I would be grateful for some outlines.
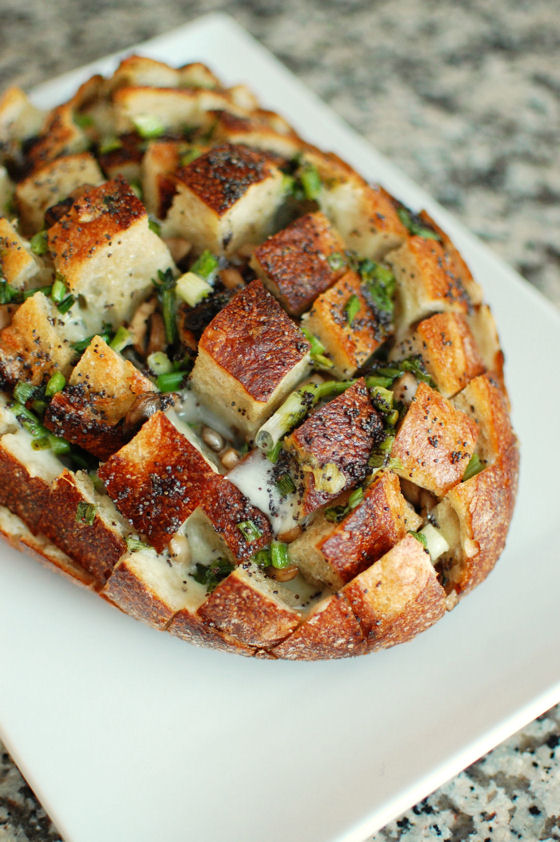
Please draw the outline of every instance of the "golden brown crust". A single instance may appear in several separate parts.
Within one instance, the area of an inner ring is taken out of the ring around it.
[[[218,585],[198,610],[198,614],[210,626],[248,646],[265,648],[273,646],[288,635],[299,625],[300,617],[296,612],[283,605],[275,598],[273,586],[265,589],[255,573],[249,568],[239,567]]]
[[[362,377],[340,395],[310,414],[307,420],[285,439],[285,447],[296,454],[304,475],[305,488],[302,505],[304,514],[308,515],[325,505],[341,493],[354,487],[366,477],[369,456],[377,437],[382,434],[382,423],[371,403],[365,382]],[[325,477],[326,482],[332,482],[332,491],[317,485],[317,472]]]
[[[293,316],[298,316],[310,307],[316,297],[334,284],[344,271],[344,264],[334,269],[329,263],[329,259],[334,254],[342,256],[344,249],[344,243],[337,233],[331,227],[326,217],[321,213],[311,213],[299,218],[256,248],[253,254],[252,264],[266,285],[277,298],[288,313]]]
[[[271,175],[271,170],[266,156],[248,147],[226,143],[215,147],[177,172],[177,180],[188,188],[211,210],[219,216],[228,211],[244,194],[252,185],[260,183]]]
[[[317,605],[309,617],[287,638],[272,650],[277,657],[293,660],[315,660],[356,656],[364,653],[366,649],[364,636],[355,615],[343,594],[339,593],[327,598]]]
[[[0,438],[0,475],[2,479],[0,486],[0,505],[6,506],[28,526],[32,533],[40,532],[40,522],[47,510],[54,516],[54,514],[49,508],[50,483],[39,476],[33,476],[22,463],[7,451]]]
[[[209,354],[217,364],[242,385],[244,390],[255,400],[263,402],[267,401],[286,374],[303,359],[310,346],[301,332],[281,308],[272,295],[266,291],[260,280],[255,280],[236,295],[214,318],[200,338],[199,348]]]
[[[416,328],[419,352],[443,397],[451,397],[462,389],[475,377],[484,372],[484,365],[474,338],[464,315],[457,313],[440,313],[420,322]]]
[[[144,425],[138,434],[100,467],[98,473],[115,505],[140,533],[147,535],[151,544],[160,552],[165,548],[173,535],[201,502],[213,476],[213,471],[200,453],[175,427],[162,412],[157,412]]]
[[[389,647],[410,639],[440,619],[446,611],[446,593],[439,583],[428,554],[417,539],[407,536],[385,555],[346,586],[343,591],[361,624],[368,650]]]
[[[400,476],[440,496],[460,482],[475,448],[478,431],[476,423],[425,383],[420,383],[415,396],[397,434],[391,454],[400,463],[394,468]]]
[[[254,554],[270,545],[273,538],[269,520],[265,514],[248,500],[236,486],[224,477],[215,474],[207,484],[200,507],[210,521],[213,527],[224,542],[228,551],[236,561],[249,561]]]
[[[92,511],[92,523],[80,515],[79,505],[87,502],[78,487],[71,473],[66,470],[54,482],[50,491],[48,505],[39,522],[39,529],[94,577],[97,582],[102,584],[106,581],[118,560],[126,550],[126,542],[115,528],[111,529],[103,521],[93,506]]]

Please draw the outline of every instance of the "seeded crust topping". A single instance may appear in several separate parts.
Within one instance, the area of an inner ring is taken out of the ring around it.
[[[0,99],[0,519],[2,534],[40,553],[47,561],[129,615],[191,643],[251,657],[316,660],[360,655],[407,641],[436,622],[489,574],[504,548],[516,497],[519,460],[496,325],[478,284],[451,239],[426,212],[409,208],[379,185],[370,185],[344,161],[305,142],[281,116],[263,108],[244,84],[228,88],[200,62],[177,68],[140,56],[129,56],[108,79],[97,75],[86,81],[69,101],[43,115],[15,88]]]

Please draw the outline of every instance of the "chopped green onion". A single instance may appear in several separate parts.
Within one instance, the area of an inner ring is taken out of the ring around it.
[[[203,149],[197,146],[193,146],[181,156],[180,163],[181,166],[186,166],[199,157],[203,154]]]
[[[483,470],[484,466],[477,453],[473,453],[473,454],[466,468],[465,472],[461,481],[465,481],[471,478]]]
[[[305,418],[310,410],[322,399],[340,394],[354,382],[350,381],[330,381],[319,383],[309,383],[292,392],[279,408],[265,423],[259,430],[256,437],[256,445],[267,454],[268,458],[272,461],[277,461],[271,458],[271,452],[275,454],[275,449],[282,438]]]
[[[352,324],[361,307],[361,300],[356,294],[352,294],[349,298],[345,305],[344,310],[349,327],[353,325]]]
[[[147,359],[147,364],[152,373],[156,375],[166,374],[173,371],[173,365],[167,354],[162,351],[156,351],[149,355]]]
[[[387,377],[372,375],[365,378],[368,389],[372,389],[376,387],[389,388],[393,381],[393,377]]]
[[[291,562],[288,553],[288,547],[286,543],[277,541],[273,541],[270,548],[271,556],[271,563],[274,568],[279,569],[285,568],[291,565]]]
[[[158,270],[158,279],[153,281],[161,308],[165,328],[166,340],[169,345],[173,345],[177,339],[176,306],[176,300],[175,291],[176,281],[170,267],[163,272]]]
[[[45,390],[45,397],[52,397],[63,389],[67,381],[61,371],[56,371],[50,378],[47,383]]]
[[[279,493],[282,497],[286,497],[287,495],[296,492],[296,486],[290,474],[288,473],[284,473],[277,479],[276,483],[276,487]]]
[[[93,119],[90,115],[86,114],[78,113],[73,113],[73,121],[79,128],[84,129],[88,128],[94,125]]]
[[[148,226],[151,231],[157,235],[161,237],[161,224],[153,217],[149,216],[148,221]]]
[[[104,155],[122,148],[122,141],[116,137],[112,137],[104,140],[99,146],[98,151],[100,155]]]
[[[75,297],[73,294],[68,294],[57,306],[58,310],[62,315],[68,312],[75,302]]]
[[[41,450],[50,448],[50,442],[49,437],[46,435],[42,436],[33,438],[31,442],[31,446],[33,450]]]
[[[96,505],[82,501],[80,501],[77,506],[75,519],[77,523],[82,523],[89,526],[93,525],[96,515]]]
[[[32,401],[31,407],[34,412],[38,415],[42,416],[46,408],[46,402],[41,399],[36,399]]]
[[[394,309],[394,296],[396,285],[396,279],[391,270],[384,266],[369,259],[365,259],[359,263],[358,269],[371,303],[376,311],[379,315],[391,316]]]
[[[151,139],[159,137],[165,133],[165,127],[158,117],[147,114],[140,114],[133,117],[132,121],[137,132],[143,139]]]
[[[292,176],[286,173],[283,173],[282,180],[283,191],[289,195],[295,195],[296,191],[296,179]]]
[[[132,536],[127,536],[125,540],[129,552],[134,552],[142,550],[149,549],[149,545],[137,538]]]
[[[410,531],[407,533],[420,542],[427,551],[428,545],[426,536],[421,532]]]
[[[250,543],[261,537],[263,533],[255,523],[251,520],[248,520],[237,523],[237,527],[247,542]]]
[[[425,239],[433,239],[441,242],[441,236],[433,229],[422,223],[418,216],[411,213],[406,207],[399,207],[397,210],[398,217],[411,234],[419,236]]]
[[[319,339],[307,329],[304,325],[299,325],[304,335],[310,344],[310,355],[312,360],[318,368],[327,369],[332,368],[334,364],[329,358],[325,356],[325,347]]]
[[[21,300],[22,296],[21,292],[9,284],[4,278],[0,278],[0,305],[8,304],[14,302],[18,302]]]
[[[37,255],[44,255],[48,250],[48,244],[47,240],[48,236],[48,232],[45,230],[41,230],[32,236],[30,242],[30,247],[32,252]]]
[[[283,447],[283,443],[280,439],[266,452],[266,456],[269,461],[275,464],[277,462]]]
[[[115,335],[109,344],[114,351],[121,352],[126,347],[132,343],[132,337],[129,330],[122,326],[120,326],[116,332]]]
[[[129,185],[135,195],[138,199],[143,200],[143,189],[141,184],[139,180],[135,179],[129,181]]]
[[[388,364],[378,360],[372,367],[374,373],[373,377],[380,377],[389,379],[389,384],[378,384],[386,386],[390,385],[405,372],[409,372],[413,373],[416,379],[425,382],[433,388],[434,384],[433,380],[426,370],[421,357],[417,355],[397,361],[392,361]],[[366,381],[369,387],[370,380],[373,386],[372,375],[366,375]]]
[[[88,474],[91,481],[95,490],[101,493],[104,493],[105,487],[103,482],[98,475],[97,470],[89,470]]]
[[[26,300],[34,295],[38,292],[42,292],[47,296],[51,296],[52,287],[50,284],[45,286],[31,289],[23,291],[23,300]]]
[[[36,396],[38,391],[37,387],[29,383],[19,381],[13,389],[13,395],[16,401],[17,401],[21,404],[26,404],[32,397]]]
[[[192,307],[196,306],[213,291],[209,283],[201,277],[193,272],[189,271],[181,276],[177,281],[176,290],[180,298]]]
[[[63,438],[52,435],[49,435],[50,448],[55,455],[62,455],[69,454],[71,450],[71,444]]]
[[[327,256],[327,261],[332,271],[338,271],[346,266],[346,260],[343,254],[339,252],[333,252]]]
[[[317,199],[321,192],[322,188],[322,182],[317,168],[312,164],[306,163],[300,171],[299,173],[299,177],[306,199],[313,200]]]
[[[252,561],[257,565],[263,567],[267,567],[271,565],[270,548],[268,547],[260,550],[252,557]]]
[[[157,385],[160,392],[172,392],[179,389],[188,373],[187,371],[172,371],[170,372],[161,374],[157,378]]]
[[[92,335],[85,338],[84,339],[72,344],[74,350],[80,353],[85,351],[95,337],[98,336],[104,340],[105,342],[109,343],[111,338],[109,331],[105,330],[104,332]]]
[[[192,266],[191,265],[190,271],[206,280],[210,280],[215,274],[219,266],[218,258],[208,250],[205,250],[198,258]]]
[[[46,434],[46,430],[33,413],[29,410],[21,403],[15,402],[9,407],[18,420],[19,422],[32,436],[37,437]]]
[[[212,592],[220,582],[230,574],[234,570],[234,565],[228,560],[224,558],[218,558],[206,566],[196,562],[196,571],[190,575],[200,584],[205,585],[208,593]]]
[[[59,304],[64,300],[68,293],[68,291],[64,280],[61,276],[57,275],[55,280],[51,288],[51,298],[54,303]]]
[[[348,499],[348,506],[350,510],[355,508],[362,502],[364,494],[363,489],[364,488],[358,487],[351,492]]]

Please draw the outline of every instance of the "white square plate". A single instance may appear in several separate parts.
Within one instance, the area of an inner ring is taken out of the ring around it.
[[[394,167],[360,139],[229,18],[210,16],[136,48],[144,53],[176,65],[200,58],[229,83],[246,80],[268,106],[286,115],[309,140],[340,153],[368,178],[379,181],[413,208],[426,207],[456,240],[494,309],[507,356],[507,376],[514,408],[514,422],[522,443],[522,474],[519,498],[506,552],[488,581],[432,629],[404,647],[353,660],[312,664],[250,660],[196,648],[135,622],[30,559],[2,545],[0,563],[1,719],[3,739],[68,842],[140,842],[175,838],[209,842],[286,842],[359,842],[560,699],[560,566],[557,547],[558,389],[550,382],[552,363],[560,359],[558,315],[545,301]],[[111,72],[116,60],[114,56],[40,87],[33,99],[49,106],[67,97],[92,71]]]

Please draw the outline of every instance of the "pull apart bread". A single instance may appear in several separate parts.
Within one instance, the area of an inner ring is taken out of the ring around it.
[[[227,88],[201,63],[174,68],[141,56],[125,58],[111,78],[92,77],[67,102],[43,114],[16,88],[0,100],[0,529],[9,541],[35,553],[132,616],[194,643],[258,657],[301,659],[344,658],[406,641],[436,622],[489,573],[503,549],[515,501],[519,456],[503,376],[503,358],[492,314],[457,248],[426,212],[414,213],[378,185],[370,185],[338,157],[309,145],[277,114],[263,109],[244,85]]]

